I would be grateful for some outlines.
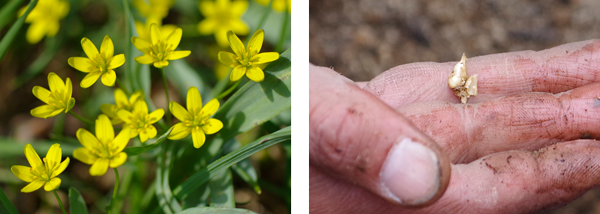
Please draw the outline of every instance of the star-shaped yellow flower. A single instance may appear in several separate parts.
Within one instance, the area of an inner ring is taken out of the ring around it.
[[[135,57],[135,61],[141,64],[153,64],[156,68],[161,68],[165,67],[169,64],[167,60],[174,60],[186,57],[192,52],[188,50],[184,51],[175,51],[182,37],[182,29],[178,28],[176,29],[166,37],[163,36],[157,25],[153,23],[150,27],[150,41],[148,41],[139,37],[132,37],[131,40],[135,47],[145,55]]]
[[[63,0],[39,0],[35,8],[31,10],[25,21],[27,23],[32,23],[28,29],[26,34],[26,38],[29,43],[34,44],[38,42],[45,36],[51,37],[55,36],[58,31],[60,27],[60,20],[65,17],[68,13],[70,7],[68,2]],[[19,16],[23,15],[27,8],[27,6],[20,9]]]
[[[271,6],[272,4],[272,7],[275,11],[282,12],[286,10],[287,7],[288,14],[290,11],[291,13],[291,0],[273,0]],[[268,5],[271,0],[255,0],[259,3],[265,6],[269,6]]]
[[[150,138],[154,138],[157,134],[156,128],[152,125],[162,118],[165,113],[163,109],[158,109],[149,114],[148,113],[148,108],[146,102],[143,100],[138,100],[134,106],[133,111],[129,111],[124,109],[119,110],[118,113],[119,118],[125,122],[124,128],[128,128],[130,131],[130,138],[134,138],[139,134],[142,144]]]
[[[95,45],[87,38],[84,37],[81,41],[82,46],[84,51],[89,58],[83,57],[70,57],[68,60],[69,65],[76,69],[85,73],[88,73],[81,82],[80,85],[83,88],[87,88],[94,84],[100,76],[102,76],[101,80],[103,84],[110,87],[114,86],[116,79],[116,74],[114,69],[124,64],[125,60],[124,54],[119,54],[114,57],[114,46],[112,41],[108,35],[104,37],[99,53]]]
[[[172,140],[178,140],[192,134],[193,143],[195,148],[199,148],[205,143],[206,134],[213,134],[219,131],[223,127],[223,123],[217,119],[211,118],[219,108],[219,103],[217,99],[213,99],[207,103],[203,108],[202,101],[199,91],[196,87],[191,87],[188,89],[186,102],[187,106],[187,110],[179,104],[175,102],[170,103],[169,108],[171,112],[180,122],[174,125],[174,127],[168,138]]]
[[[151,41],[150,32],[150,27],[152,24],[156,24],[160,31],[163,36],[167,36],[171,34],[176,28],[177,30],[177,26],[171,24],[163,25],[162,25],[160,20],[148,20],[147,19],[146,24],[144,24],[138,21],[135,21],[135,26],[139,37],[147,41]]]
[[[118,117],[117,112],[122,109],[130,111],[134,110],[134,105],[136,101],[140,100],[144,100],[144,95],[142,90],[138,90],[133,93],[129,99],[127,97],[125,93],[120,88],[116,88],[114,92],[114,96],[116,105],[110,104],[102,104],[100,107],[101,111],[105,114],[111,119],[111,124],[116,125],[124,122]]]
[[[237,81],[245,74],[250,79],[256,82],[261,82],[264,78],[264,72],[258,65],[274,61],[279,58],[279,54],[276,52],[271,52],[259,53],[264,39],[264,31],[261,29],[256,31],[250,40],[246,49],[240,39],[231,31],[226,32],[231,47],[235,54],[228,52],[222,51],[218,53],[218,60],[228,67],[234,68],[231,73],[230,78],[231,81]]]
[[[70,162],[69,156],[61,164],[62,152],[59,144],[57,143],[51,146],[47,153],[46,157],[42,160],[30,144],[26,144],[24,151],[25,151],[25,155],[31,167],[19,165],[15,165],[11,167],[11,170],[15,176],[24,181],[30,183],[21,190],[21,192],[29,193],[39,189],[43,186],[45,191],[52,191],[58,188],[61,183],[61,179],[57,177],[57,176],[64,171]]]
[[[79,148],[74,150],[73,155],[75,158],[86,164],[92,165],[89,171],[90,175],[95,176],[101,176],[105,174],[109,167],[116,168],[124,164],[127,159],[127,154],[123,151],[129,141],[129,130],[123,129],[115,138],[114,130],[109,119],[106,115],[101,114],[96,121],[95,127],[96,129],[96,136],[81,127],[76,134],[78,141],[85,147]]]
[[[203,0],[198,3],[200,11],[206,18],[200,22],[197,27],[200,34],[205,35],[214,34],[217,42],[220,46],[225,47],[227,46],[227,31],[231,30],[240,35],[247,35],[249,31],[248,25],[240,18],[242,16],[248,7],[248,2],[246,1],[217,0],[215,1]]]
[[[175,0],[133,0],[133,6],[148,20],[160,20],[168,15],[168,11],[172,6]]]
[[[55,116],[64,111],[66,114],[75,104],[75,99],[71,97],[72,95],[72,84],[69,78],[66,78],[66,83],[52,71],[48,76],[49,88],[51,89],[49,90],[39,86],[35,86],[32,91],[35,96],[46,104],[35,108],[30,111],[31,115],[35,117],[42,118],[46,119],[46,118]]]

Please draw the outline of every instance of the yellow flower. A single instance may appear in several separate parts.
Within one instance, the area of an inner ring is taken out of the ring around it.
[[[68,76],[66,79],[66,83],[52,71],[48,76],[49,88],[51,89],[49,90],[39,86],[35,86],[32,91],[35,96],[46,104],[35,108],[30,111],[31,115],[35,117],[42,118],[46,119],[46,118],[55,116],[60,113],[64,111],[66,114],[75,104],[75,99],[71,97],[72,95],[72,84]]]
[[[81,41],[82,46],[84,51],[89,58],[81,57],[70,57],[68,60],[68,64],[74,68],[85,73],[88,73],[81,82],[80,85],[83,88],[87,88],[94,84],[102,74],[102,78],[101,80],[103,84],[110,87],[114,86],[116,78],[116,73],[112,70],[124,64],[125,60],[124,54],[119,54],[114,57],[114,46],[112,41],[108,35],[104,37],[99,53],[95,45],[87,38],[84,37]]]
[[[21,190],[21,192],[29,193],[39,189],[43,186],[45,191],[52,191],[59,188],[62,179],[55,177],[64,171],[70,162],[69,156],[61,164],[62,152],[59,144],[57,143],[51,146],[42,162],[39,156],[30,144],[26,144],[24,151],[25,151],[25,155],[31,167],[19,165],[15,165],[11,167],[11,170],[15,176],[24,181],[30,183]]]
[[[158,27],[160,31],[164,38],[167,39],[163,36],[169,36],[176,28],[177,30],[177,26],[170,24],[165,25],[161,25],[161,21],[157,20],[153,21],[148,20],[147,19],[146,24],[144,24],[138,21],[135,21],[135,26],[139,37],[147,41],[151,41],[150,34],[150,28],[151,24],[155,23]]]
[[[180,27],[176,29],[166,37],[163,36],[157,25],[154,22],[150,27],[150,41],[148,41],[139,37],[132,37],[131,40],[135,47],[145,55],[135,57],[135,61],[141,64],[149,64],[153,63],[154,67],[161,68],[165,67],[169,64],[167,60],[174,60],[186,57],[190,55],[191,51],[175,51],[182,37],[182,31]]]
[[[291,12],[291,0],[273,0],[272,4],[271,4],[273,9],[276,11],[281,12],[285,11],[287,7],[287,12]],[[271,0],[255,0],[259,3],[265,6],[269,6],[268,5]]]
[[[256,31],[250,40],[246,49],[241,41],[232,31],[228,31],[227,34],[230,45],[235,54],[228,52],[222,51],[218,53],[218,60],[228,67],[234,68],[230,76],[230,81],[237,81],[245,74],[250,79],[256,82],[261,82],[264,78],[264,72],[258,65],[274,61],[279,58],[279,54],[276,52],[267,52],[259,54],[264,38],[264,31],[261,29]]]
[[[196,87],[190,87],[187,93],[187,97],[186,101],[187,105],[187,110],[179,104],[175,102],[170,103],[169,108],[171,112],[180,122],[174,125],[174,127],[168,138],[172,140],[176,140],[181,139],[191,134],[192,134],[193,142],[195,148],[199,148],[205,143],[205,134],[213,134],[219,131],[223,127],[223,123],[217,119],[209,118],[214,114],[215,114],[219,107],[219,102],[217,99],[213,99],[207,103],[203,108],[202,105],[202,100],[199,92]]]
[[[127,111],[132,111],[134,107],[135,102],[139,100],[144,100],[144,96],[143,91],[139,90],[134,92],[129,99],[127,97],[121,88],[117,88],[114,92],[115,101],[116,105],[110,104],[102,104],[100,107],[101,111],[105,114],[111,119],[111,124],[116,125],[124,122],[118,117],[117,112],[122,109],[129,110]]]
[[[31,24],[27,31],[26,36],[28,43],[34,44],[38,42],[45,36],[51,37],[55,36],[59,29],[60,25],[59,21],[67,15],[69,11],[69,4],[67,1],[59,0],[39,0],[35,8],[31,10],[25,21],[27,23],[31,23]],[[28,6],[21,8],[18,14],[22,16],[25,12]]]
[[[156,128],[152,125],[162,118],[164,114],[164,109],[158,109],[149,114],[148,113],[148,108],[146,102],[143,100],[138,100],[134,106],[133,111],[122,109],[118,111],[118,117],[126,123],[123,127],[130,130],[130,138],[135,138],[139,133],[141,142],[143,143],[150,138],[154,138],[157,134]]]
[[[206,18],[198,24],[197,28],[201,35],[206,35],[215,34],[215,38],[218,44],[223,47],[227,47],[227,31],[231,30],[240,35],[247,35],[249,31],[248,26],[241,18],[248,6],[248,1],[240,1],[222,0],[210,1],[204,0],[199,2],[199,7],[200,11]]]
[[[74,150],[73,155],[75,158],[86,164],[92,165],[89,171],[90,175],[95,176],[100,176],[104,175],[109,167],[116,168],[124,164],[127,158],[127,154],[122,152],[128,143],[130,130],[124,129],[115,137],[114,130],[109,119],[106,115],[101,114],[96,121],[95,127],[96,129],[96,136],[81,127],[77,132],[76,135],[79,141],[84,147],[80,148]]]
[[[168,15],[168,11],[172,6],[174,2],[173,0],[151,0],[147,1],[143,0],[133,0],[133,6],[145,17],[149,20],[151,19],[154,20],[160,20]],[[148,2],[149,4],[145,3]]]

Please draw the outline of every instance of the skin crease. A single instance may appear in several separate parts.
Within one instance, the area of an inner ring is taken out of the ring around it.
[[[568,44],[539,52],[527,51],[468,58],[467,66],[469,74],[478,74],[479,97],[471,97],[464,106],[447,85],[447,78],[456,62],[442,63],[413,63],[392,68],[369,82],[355,84],[341,75],[317,76],[313,73],[334,73],[330,69],[310,66],[310,211],[316,213],[530,213],[548,209],[566,204],[600,183],[600,144],[593,140],[577,140],[581,138],[598,138],[600,128],[600,80],[597,75],[600,70],[600,40],[592,40]],[[441,179],[450,176],[448,188],[438,201],[430,201],[429,206],[407,207],[385,200],[374,188],[388,142],[383,138],[373,140],[368,127],[394,127],[382,131],[385,136],[389,130],[397,134],[388,136],[426,136],[417,138],[437,153],[439,148],[451,164],[450,174],[442,174]],[[342,107],[368,105],[363,103],[375,103],[364,111],[359,121],[347,116]],[[359,162],[356,155],[366,150],[379,152],[364,153]],[[398,116],[388,111],[389,107],[397,110]],[[335,148],[344,148],[338,155]],[[372,96],[364,95],[363,91],[369,92]],[[379,101],[389,106],[380,106]],[[377,121],[386,121],[381,126]],[[369,146],[362,146],[367,141]]]

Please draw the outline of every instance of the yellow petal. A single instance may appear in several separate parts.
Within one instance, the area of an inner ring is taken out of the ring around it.
[[[166,60],[162,60],[164,61],[160,61],[154,62],[153,66],[154,65],[157,68],[163,68],[167,66],[168,66],[169,62]]]
[[[184,121],[193,119],[192,118],[192,117],[188,111],[179,104],[175,102],[171,102],[169,106],[169,109],[172,114],[178,119],[183,122]]]
[[[96,47],[88,38],[84,37],[81,41],[82,47],[88,58],[95,58],[99,53],[97,48]]]
[[[258,64],[262,64],[274,61],[278,59],[279,59],[279,54],[276,52],[264,52],[266,53],[261,53],[252,57],[251,60],[252,63],[256,65]]]
[[[142,90],[138,90],[134,92],[131,96],[129,100],[130,105],[131,104],[135,103],[138,99],[143,100],[144,100],[144,95]]]
[[[126,123],[129,124],[133,123],[133,117],[134,115],[130,112],[126,110],[122,109],[117,112],[118,117]]]
[[[202,129],[198,128],[192,128],[191,134],[192,132],[193,143],[194,147],[198,149],[199,148],[204,144],[205,140],[205,134]]]
[[[93,164],[98,158],[98,156],[92,153],[89,149],[81,147],[82,148],[78,148],[73,151],[73,157],[82,162],[89,165]]]
[[[217,132],[223,128],[223,124],[220,120],[212,118],[209,118],[201,128],[207,134],[213,134]]]
[[[239,38],[231,31],[227,31],[227,36],[230,46],[236,55],[240,58],[242,58],[243,57],[245,52],[245,48],[243,44]]]
[[[111,118],[118,117],[115,111],[117,109],[116,105],[110,104],[101,104],[100,108],[102,113],[105,114]]]
[[[249,28],[248,26],[243,20],[239,19],[237,20],[231,20],[229,23],[230,29],[238,35],[247,35],[249,32]]]
[[[197,26],[197,28],[199,32],[201,35],[206,35],[211,34],[216,31],[215,30],[218,24],[219,23],[215,20],[211,18],[209,18],[202,20]],[[208,2],[206,1],[201,1],[204,2]]]
[[[260,52],[263,43],[264,37],[264,31],[261,29],[259,29],[259,30],[255,32],[253,36],[251,38],[248,44],[248,51],[250,54],[250,56],[253,56]]]
[[[183,58],[189,56],[191,53],[191,51],[187,50],[183,51],[174,51],[170,52],[168,56],[165,58],[168,60],[175,60]]]
[[[153,126],[149,126],[148,129],[147,127],[145,131],[147,132],[148,139],[149,137],[150,139],[156,137],[157,133],[157,131],[155,127]]]
[[[113,57],[112,58],[108,67],[108,69],[113,69],[117,68],[121,66],[125,63],[125,59],[124,54],[119,54]]]
[[[134,46],[140,51],[145,54],[149,53],[151,49],[151,43],[141,38],[137,37],[132,37],[131,40]]]
[[[48,37],[54,37],[58,31],[60,27],[60,25],[58,21],[52,20],[48,20],[47,23],[46,30],[47,28],[46,35]]]
[[[95,125],[96,131],[96,136],[100,142],[104,143],[111,142],[112,142],[115,136],[114,134],[114,130],[111,123],[109,118],[105,115],[101,114],[96,121],[96,127]]]
[[[113,69],[109,70],[105,73],[103,74],[101,79],[103,84],[110,87],[114,86],[116,79],[116,74]]]
[[[188,112],[192,114],[199,113],[202,107],[202,101],[201,96],[198,89],[197,88],[192,86],[188,89],[186,103]]]
[[[129,135],[130,139],[134,138],[138,136],[138,129],[134,128],[124,128],[126,129],[122,129],[124,130],[122,131],[129,130],[130,135],[129,133]]]
[[[173,49],[174,50],[179,44],[182,37],[182,29],[180,28],[178,28],[176,29],[170,33],[166,39],[167,41],[167,43],[169,46],[170,44]]]
[[[264,72],[259,67],[255,66],[250,66],[250,67],[246,72],[246,76],[250,79],[256,82],[260,82],[264,80]]]
[[[92,151],[102,147],[102,145],[98,139],[91,133],[83,128],[79,128],[77,132],[76,131],[76,136],[80,143],[87,149]]]
[[[53,169],[55,164],[60,164],[62,156],[62,149],[60,148],[60,144],[56,143],[51,146],[46,155],[46,159],[45,161],[48,165],[48,167],[52,169],[52,167]]]
[[[33,178],[33,176],[31,172],[32,168],[30,167],[19,165],[15,165],[11,167],[11,170],[15,176],[22,180],[26,182],[32,182]]]
[[[114,54],[114,46],[112,41],[108,35],[106,35],[103,40],[101,46],[100,53],[103,54],[106,59],[107,59],[111,58]]]
[[[236,81],[240,79],[246,72],[246,67],[239,65],[232,70],[232,71],[230,75],[230,80],[232,81]]]
[[[65,101],[71,99],[72,93],[73,92],[72,88],[72,84],[70,78],[67,77],[66,79],[65,86],[65,93],[63,94],[63,98]]]
[[[89,62],[91,61],[87,58],[83,57],[70,57],[68,60],[68,64],[72,67],[80,71],[85,73],[89,73],[92,69],[93,67]]]
[[[184,125],[185,124],[181,122],[176,124],[175,124],[171,133],[169,134],[168,139],[173,140],[178,140],[188,136],[190,134],[191,130],[191,128]]]
[[[144,128],[144,130],[140,132],[139,131],[140,141],[143,143],[145,143],[149,137],[147,132]]]
[[[112,142],[113,146],[111,153],[114,152],[118,153],[119,152],[123,151],[123,150],[127,145],[129,141],[130,137],[130,130],[127,129],[129,128],[126,128],[122,130]]]
[[[150,27],[150,31],[151,43],[154,44],[158,44],[160,39],[162,38],[161,33],[157,25],[153,23]]]
[[[48,30],[47,27],[46,22],[35,22],[30,25],[30,26],[27,31],[26,36],[27,41],[31,44],[35,44],[39,42],[46,34]]]
[[[122,165],[126,162],[127,158],[127,154],[124,152],[120,152],[114,157],[110,160],[110,165],[108,165],[112,168],[116,168]]]
[[[102,73],[103,72],[97,71],[93,72],[91,72],[86,75],[80,83],[80,86],[83,88],[88,88],[96,82]]]
[[[221,47],[225,47],[230,46],[230,45],[228,41],[227,33],[228,29],[226,28],[217,28],[215,31],[215,38],[217,42],[217,44]]]
[[[215,114],[218,109],[220,105],[219,101],[215,98],[211,100],[202,108],[202,118],[206,118],[210,117]]]
[[[38,86],[34,86],[34,87],[32,91],[34,95],[35,96],[42,101],[47,104],[49,104],[50,100],[51,92],[48,90],[42,87]]]
[[[50,72],[48,76],[48,80],[50,89],[51,92],[55,92],[64,93],[65,89],[65,84],[61,78],[56,74],[54,72]]]
[[[147,122],[148,124],[152,124],[155,123],[163,117],[165,112],[164,111],[163,109],[158,109],[149,114],[149,120]]]
[[[50,180],[51,181],[46,182],[44,186],[44,190],[49,192],[50,191],[54,191],[52,190],[58,189],[61,183],[61,179],[56,177],[55,177]]]
[[[139,56],[134,58],[135,61],[141,64],[151,64],[155,62],[156,60],[155,58],[149,55],[143,54],[145,55]]]
[[[27,193],[35,191],[42,187],[46,182],[41,180],[37,180],[35,181],[34,181],[29,184],[22,189],[21,188],[21,192]]]
[[[248,2],[246,1],[233,1],[232,0],[231,5],[228,9],[229,9],[231,13],[237,15],[237,17],[241,16],[246,10],[248,7]]]
[[[239,65],[240,65],[238,60],[236,59],[236,55],[232,53],[223,51],[220,51],[218,54],[218,60],[226,66],[233,68]]]
[[[127,106],[129,106],[129,103],[126,95],[122,89],[118,88],[114,91],[115,102],[118,108],[124,108]]]
[[[65,161],[64,161],[61,163],[60,164],[59,168],[58,168],[52,172],[52,173],[51,177],[55,177],[62,173],[66,168],[69,164],[70,162],[70,158],[68,157],[66,157]],[[84,149],[86,148],[81,148]]]
[[[37,168],[41,168],[43,169],[45,167],[42,161],[37,153],[30,144],[26,144],[24,151],[26,158],[28,161],[31,167],[35,170],[39,169]]]
[[[215,3],[212,1],[200,1],[198,4],[200,12],[206,17],[212,17],[215,13],[216,12],[215,7]]]
[[[109,165],[109,159],[101,158],[99,158],[93,163],[89,170],[90,175],[95,176],[101,176],[105,174],[108,169]]]
[[[65,109],[65,113],[66,113],[71,110],[74,106],[75,104],[75,100],[74,98],[70,98],[68,104],[67,108]]]
[[[146,102],[143,100],[139,100],[134,103],[134,112],[139,112],[144,114],[148,114],[148,108]]]
[[[58,115],[64,109],[59,109],[53,106],[49,105],[41,105],[43,106],[39,106],[31,110],[30,112],[32,116],[40,118],[44,118],[44,119]]]

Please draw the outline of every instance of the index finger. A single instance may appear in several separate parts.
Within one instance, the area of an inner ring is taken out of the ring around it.
[[[593,83],[600,82],[598,75],[600,68],[600,40],[590,40],[566,44],[541,51],[524,51],[495,54],[469,58],[467,64],[468,75],[478,74],[478,96],[469,98],[468,103],[477,103],[509,95],[527,92],[540,92],[559,93]],[[431,62],[423,62],[403,65],[392,68],[371,80],[363,89],[370,92],[395,109],[415,102],[432,101],[446,101],[460,104],[460,99],[454,95],[453,90],[448,87],[447,80],[456,62],[437,63]]]

